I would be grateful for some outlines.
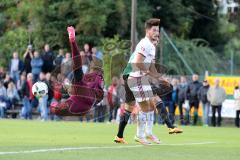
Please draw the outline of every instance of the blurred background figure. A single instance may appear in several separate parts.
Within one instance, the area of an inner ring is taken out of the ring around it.
[[[43,60],[40,56],[38,51],[34,51],[34,53],[33,57],[31,61],[32,72],[33,78],[33,82],[37,82],[39,78],[39,74],[42,72]]]
[[[7,91],[2,81],[0,81],[0,118],[5,118],[6,114],[7,104]]]
[[[89,59],[84,52],[85,51],[80,51],[80,55],[82,60],[82,69],[84,74],[85,74],[89,71],[90,61]]]
[[[30,73],[32,69],[31,66],[31,60],[33,57],[33,50],[32,45],[28,45],[28,46],[23,56],[24,62],[24,70],[26,73],[26,74]]]
[[[239,119],[240,113],[240,80],[238,83],[238,86],[235,87],[234,93],[235,107],[236,111],[235,126],[239,128],[240,126],[240,117]]]
[[[161,97],[163,102],[164,106],[168,108],[169,114],[169,118],[171,122],[173,124],[172,122],[174,122],[174,113],[173,115],[174,110],[173,95],[173,90],[170,92],[169,92],[165,95]],[[166,81],[167,80],[170,85],[171,83],[171,87],[173,87],[172,84],[172,79],[170,77],[166,77]],[[160,124],[164,123],[162,119],[161,120],[161,116],[159,116],[158,123]]]
[[[108,93],[107,97],[109,106],[109,122],[115,122],[117,114],[117,111],[120,105],[120,101],[118,96],[117,94],[117,90],[119,82],[119,81],[118,77],[113,77],[112,80],[112,82],[108,89]]]
[[[200,88],[198,96],[200,101],[202,105],[203,111],[203,122],[204,126],[208,126],[209,124],[209,114],[210,104],[207,98],[207,93],[209,89],[210,86],[209,85],[207,80],[204,80],[203,82],[203,86]]]
[[[180,78],[180,84],[178,86],[178,104],[180,117],[180,121],[181,125],[184,125],[185,124],[184,120],[183,111],[183,105],[186,99],[187,86],[187,82],[186,77],[182,76]]]
[[[18,93],[18,91],[14,83],[12,82],[11,81],[8,85],[7,92],[7,96],[9,104],[9,108],[11,108],[17,104],[18,102],[19,100],[20,102],[20,97]]]
[[[84,46],[84,53],[86,57],[86,59],[87,57],[90,62],[92,61],[92,53],[90,49],[90,47],[88,43],[85,43]]]
[[[63,58],[61,66],[61,74],[65,77],[70,78],[72,70],[72,62],[71,55],[68,51],[65,55],[65,58]]]
[[[21,93],[23,98],[22,101],[23,105],[21,110],[20,117],[23,119],[32,119],[32,107],[34,99],[34,97],[32,93],[32,87],[34,82],[33,81],[33,75],[32,73],[28,73],[27,75],[27,79],[24,81],[21,89]]]
[[[9,67],[9,71],[10,75],[14,82],[15,83],[17,83],[18,79],[19,80],[21,72],[24,70],[24,65],[22,61],[21,59],[20,61],[20,59],[17,52],[13,52],[12,59],[10,60]]]
[[[199,77],[197,74],[194,74],[192,77],[192,82],[191,82],[188,84],[187,95],[186,97],[189,101],[190,108],[189,111],[186,112],[186,124],[189,124],[190,122],[190,112],[192,107],[194,107],[194,111],[193,120],[192,124],[195,125],[197,125],[198,119],[198,113],[199,103],[198,94],[200,87],[201,89],[202,84],[198,81]]]
[[[6,73],[5,77],[3,81],[4,86],[7,90],[8,86],[8,85],[11,81],[12,82],[16,83],[14,81],[11,77],[9,73]]]
[[[5,73],[5,68],[1,66],[0,67],[0,80],[3,80],[5,76],[6,72]]]
[[[172,107],[173,108],[169,109],[169,116],[172,122],[173,125],[175,122],[175,110],[177,106],[178,98],[178,87],[177,89],[178,84],[178,80],[175,78],[173,78],[171,82],[173,88],[172,93]]]
[[[94,112],[94,122],[104,122],[105,120],[107,107],[108,103],[107,96],[107,90],[105,86],[104,89],[104,97],[101,102],[100,102],[97,104],[96,104]]]
[[[61,65],[64,58],[64,50],[63,49],[59,49],[58,55],[56,57],[53,62],[55,70],[56,75],[57,74],[61,72]]]
[[[221,125],[221,115],[222,103],[225,101],[226,97],[226,93],[224,89],[225,88],[220,87],[219,85],[220,81],[219,79],[215,79],[214,86],[209,89],[207,93],[207,97],[209,101],[212,108],[212,126],[214,126],[215,128],[216,124],[220,127]],[[217,124],[216,122],[216,118],[215,114],[217,110],[218,114]]]
[[[44,63],[43,62],[42,70],[44,73],[51,72],[53,71],[54,67],[53,63],[54,61],[54,54],[50,49],[50,48],[49,44],[45,44],[44,46],[44,50],[42,54],[42,57],[41,57]]]
[[[103,53],[101,51],[97,50],[97,47],[93,47],[92,50],[92,56],[93,60],[101,60],[102,62],[103,58]]]
[[[39,98],[38,101],[39,101],[38,105],[40,113],[40,119],[43,121],[47,121],[48,119],[48,112],[49,114],[48,109],[48,94],[44,95],[44,96]],[[40,81],[45,83],[48,84],[47,80],[46,82],[46,77],[45,73],[41,72],[39,76],[39,79]]]

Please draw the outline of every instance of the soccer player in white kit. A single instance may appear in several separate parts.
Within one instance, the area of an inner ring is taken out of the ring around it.
[[[155,61],[155,57],[156,49],[153,43],[153,41],[159,37],[159,27],[160,19],[152,19],[148,20],[145,25],[146,32],[146,36],[138,43],[135,50],[131,56],[128,63],[131,64],[131,68],[129,71],[129,75],[127,81],[128,85],[141,109],[138,114],[137,133],[134,140],[143,144],[150,144],[147,140],[147,136],[152,136],[154,135],[146,135],[145,132],[147,122],[151,117],[151,121],[153,121],[153,116],[151,116],[154,111],[151,106],[151,100],[154,96],[151,86],[149,82],[149,76],[150,76],[156,79],[160,78],[160,74],[153,73],[150,69],[151,65]],[[159,141],[155,135],[154,137],[155,141]],[[160,101],[159,97],[156,101]]]
[[[151,19],[146,22],[145,26],[146,32],[146,37],[139,42],[134,52],[131,56],[128,64],[123,73],[123,77],[125,85],[126,97],[125,112],[120,121],[118,133],[114,141],[117,143],[128,143],[124,140],[123,135],[124,129],[130,116],[136,100],[142,110],[139,112],[138,121],[137,133],[134,140],[143,144],[149,144],[148,139],[149,139],[155,143],[160,143],[159,139],[153,135],[152,130],[153,124],[154,112],[155,106],[162,117],[170,130],[169,129],[169,133],[178,133],[183,132],[175,127],[168,121],[167,116],[168,114],[161,100],[158,95],[152,93],[152,89],[149,83],[149,76],[157,80],[157,81],[161,79],[161,75],[157,71],[155,67],[155,48],[159,39],[159,27],[160,19]]]

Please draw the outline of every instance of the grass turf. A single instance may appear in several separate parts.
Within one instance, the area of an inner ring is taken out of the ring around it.
[[[240,147],[240,129],[234,128],[190,127],[192,126],[183,127],[184,133],[180,135],[169,135],[165,126],[154,126],[154,133],[162,140],[162,145],[142,146],[133,141],[134,134],[136,130],[136,125],[128,125],[125,134],[126,140],[130,143],[127,145],[117,144],[113,143],[113,139],[116,133],[118,125],[114,124],[102,124],[71,122],[46,122],[34,121],[12,120],[0,120],[0,160],[79,160],[83,159],[90,160],[119,160],[123,159],[138,160],[160,160],[158,159],[171,160],[194,160],[212,159],[221,160],[232,160],[239,159],[240,155],[239,149]],[[71,147],[75,147],[75,149],[46,151],[40,149],[51,149],[68,148]],[[33,153],[23,153],[20,151],[33,151]],[[13,153],[5,154],[8,152],[12,152]]]

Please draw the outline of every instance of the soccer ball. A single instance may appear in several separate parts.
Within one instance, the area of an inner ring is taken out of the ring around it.
[[[48,87],[46,83],[42,82],[36,82],[32,87],[32,92],[35,97],[40,98],[48,94]]]

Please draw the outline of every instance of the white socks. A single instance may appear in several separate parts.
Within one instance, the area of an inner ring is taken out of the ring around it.
[[[137,125],[137,137],[141,138],[145,138],[147,136],[152,135],[153,126],[154,120],[154,111],[146,112],[148,113],[140,111],[139,110]],[[146,136],[145,134],[146,132]]]
[[[154,111],[151,111],[146,113],[147,114],[146,129],[145,130],[146,136],[149,136],[153,134],[152,132],[153,128],[154,118]]]
[[[140,110],[138,114],[137,125],[137,137],[140,138],[145,138],[145,130],[147,117],[147,113],[141,111]]]

